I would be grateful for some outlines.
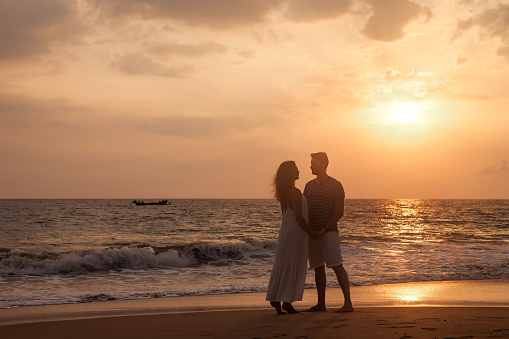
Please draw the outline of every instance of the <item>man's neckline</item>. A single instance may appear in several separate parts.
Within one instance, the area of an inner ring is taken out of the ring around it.
[[[322,181],[318,181],[317,179],[319,178],[315,178],[314,180],[314,183],[318,186],[319,186],[326,181],[329,180],[330,176],[326,175],[328,176]]]

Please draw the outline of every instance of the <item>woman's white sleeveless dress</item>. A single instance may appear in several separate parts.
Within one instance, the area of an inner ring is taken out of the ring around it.
[[[266,301],[283,302],[291,303],[295,301],[301,301],[303,296],[307,271],[308,247],[308,235],[297,222],[295,214],[293,210],[287,207],[283,214],[283,218],[278,240],[275,261],[270,278],[266,297]],[[302,195],[302,214],[306,221],[308,221],[308,210],[306,198]]]

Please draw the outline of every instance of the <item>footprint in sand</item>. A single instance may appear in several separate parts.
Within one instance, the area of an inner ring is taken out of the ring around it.
[[[350,326],[349,324],[343,324],[335,326],[332,328],[340,328]]]
[[[431,331],[436,330],[436,328],[429,327],[429,328],[422,327],[420,328],[424,330]]]

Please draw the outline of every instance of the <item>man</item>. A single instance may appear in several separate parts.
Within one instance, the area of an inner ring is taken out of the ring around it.
[[[318,301],[317,305],[307,310],[309,312],[326,311],[325,295],[326,285],[326,280],[325,265],[333,269],[335,273],[344,296],[344,306],[335,312],[353,312],[353,306],[350,297],[349,281],[347,273],[344,268],[341,253],[337,223],[344,213],[344,202],[345,194],[341,183],[327,174],[328,159],[327,154],[323,152],[311,154],[311,170],[313,175],[316,175],[316,179],[310,181],[305,185],[304,194],[308,202],[309,218],[309,224],[311,228],[317,232],[325,230],[325,232],[317,239],[310,237],[309,242],[309,266],[315,270],[315,281],[317,289]]]

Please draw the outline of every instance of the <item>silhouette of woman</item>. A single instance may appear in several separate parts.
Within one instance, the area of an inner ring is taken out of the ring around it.
[[[299,171],[294,161],[285,161],[279,167],[274,178],[273,186],[276,200],[280,203],[282,215],[282,222],[279,235],[275,259],[268,286],[266,301],[270,301],[271,306],[275,308],[278,314],[283,314],[282,309],[289,313],[299,313],[292,307],[292,302],[302,300],[307,270],[308,244],[308,236],[313,234],[307,222],[307,206],[306,199],[295,185],[295,181],[299,178]]]

